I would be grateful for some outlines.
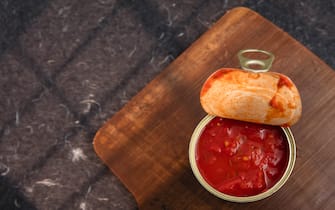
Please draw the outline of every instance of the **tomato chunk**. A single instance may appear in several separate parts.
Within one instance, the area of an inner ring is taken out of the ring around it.
[[[230,195],[239,196],[249,196],[256,195],[269,189],[281,178],[287,166],[289,154],[288,153],[288,144],[284,133],[280,127],[276,126],[263,125],[240,121],[215,117],[206,125],[198,141],[196,148],[196,155],[197,165],[201,174],[210,185],[219,191]]]

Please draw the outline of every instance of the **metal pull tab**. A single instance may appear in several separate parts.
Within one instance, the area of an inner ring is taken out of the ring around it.
[[[253,49],[246,49],[238,52],[238,58],[240,62],[241,68],[248,71],[257,72],[267,72],[271,68],[273,60],[274,60],[274,55],[271,53],[263,50]],[[269,58],[265,59],[254,59],[245,57],[244,53],[257,53],[264,54]],[[256,65],[260,67],[261,68],[253,68],[250,66],[255,65]]]

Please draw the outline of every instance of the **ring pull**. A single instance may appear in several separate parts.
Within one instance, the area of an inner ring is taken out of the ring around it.
[[[238,52],[238,58],[242,69],[245,70],[255,72],[267,72],[271,68],[273,60],[274,60],[274,55],[271,53],[263,50],[253,49],[245,49],[247,50],[242,50]],[[249,58],[244,55],[246,53],[254,53],[264,54],[269,58],[265,59],[255,59]],[[256,65],[257,67],[258,68],[253,68],[252,65]]]

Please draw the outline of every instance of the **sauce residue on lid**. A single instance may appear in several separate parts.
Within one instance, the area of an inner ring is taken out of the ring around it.
[[[218,70],[215,72],[208,78],[207,79],[202,88],[200,94],[202,96],[206,94],[206,93],[211,87],[213,83],[214,82],[219,79],[225,75],[229,74],[231,72],[235,71],[234,69],[230,69],[226,68],[228,69],[222,69]]]
[[[196,159],[197,165],[201,174],[208,184],[217,190],[226,194],[237,196],[249,196],[256,195],[265,191],[272,187],[283,175],[287,166],[289,156],[287,140],[284,133],[280,127],[276,126],[264,125],[239,121],[217,117],[215,117],[206,125],[198,141],[196,148]]]
[[[281,75],[279,75],[279,79],[277,85],[278,89],[284,86],[289,87],[287,88],[291,88],[293,85],[289,78],[285,76]]]

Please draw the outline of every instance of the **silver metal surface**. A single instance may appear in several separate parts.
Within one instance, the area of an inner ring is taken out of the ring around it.
[[[256,72],[265,72],[269,71],[272,65],[272,63],[274,59],[274,55],[271,53],[263,50],[255,49],[246,49],[238,52],[238,58],[242,69],[249,71]],[[247,53],[255,53],[264,54],[269,58],[265,59],[257,59],[249,58],[244,55]],[[255,65],[260,68],[252,68],[252,65]]]

